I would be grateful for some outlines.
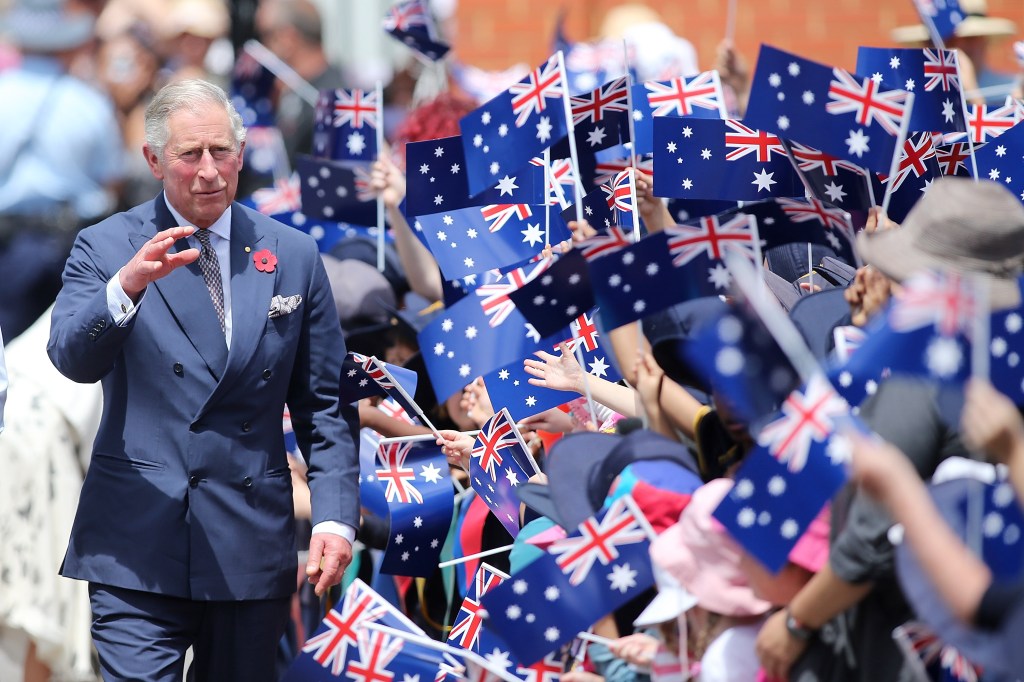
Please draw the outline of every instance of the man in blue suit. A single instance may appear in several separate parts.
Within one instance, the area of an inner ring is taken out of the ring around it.
[[[165,86],[146,109],[144,157],[165,190],[155,199],[81,231],[64,269],[64,285],[54,307],[48,354],[61,373],[78,382],[103,381],[103,415],[61,574],[89,582],[95,642],[105,680],[182,680],[185,649],[194,647],[191,680],[274,680],[275,648],[284,628],[297,574],[291,483],[282,434],[282,412],[287,403],[298,442],[308,461],[314,525],[306,574],[319,595],[338,582],[349,561],[359,515],[356,411],[337,399],[344,346],[331,289],[313,239],[233,202],[246,134],[240,118],[220,88],[195,79]]]

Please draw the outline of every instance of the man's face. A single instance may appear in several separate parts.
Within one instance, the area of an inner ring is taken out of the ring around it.
[[[184,108],[170,116],[167,122],[169,136],[162,155],[157,154],[146,146],[143,151],[153,175],[162,181],[168,202],[185,218],[200,228],[207,228],[219,218],[235,198],[239,172],[242,166],[242,145],[236,145],[229,118],[225,109],[217,104],[211,104],[201,108],[196,114]]]

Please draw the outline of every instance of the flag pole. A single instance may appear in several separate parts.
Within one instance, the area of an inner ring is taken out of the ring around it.
[[[726,20],[725,39],[731,44],[733,43],[735,31],[735,24],[737,8],[737,0],[729,0],[728,2]]]
[[[897,171],[907,138],[914,100],[914,93],[908,91],[906,108],[903,115],[897,140],[897,144],[894,150],[882,205],[881,210],[880,222],[887,216],[888,208]],[[868,180],[870,184],[870,178]]]
[[[551,167],[550,156],[550,147],[544,149],[543,156],[544,180],[544,197],[545,219],[545,238],[544,243],[546,247],[550,246],[550,209],[551,193],[554,189],[554,178]]]
[[[284,83],[311,106],[315,107],[319,97],[319,92],[317,88],[304,79],[289,65],[281,59],[260,42],[254,39],[250,39],[244,44],[243,49]]]
[[[509,551],[514,547],[513,543],[508,545],[456,558],[439,563],[437,567],[443,568],[468,562],[477,559]]]
[[[626,81],[627,101],[627,113],[628,129],[630,137],[630,165],[635,169],[637,164],[636,151],[636,143],[635,124],[633,116],[632,85],[633,87],[632,77],[630,69],[628,43],[623,39],[624,68]],[[635,241],[640,237],[636,236]]]
[[[637,200],[635,176],[636,170],[635,165],[629,169],[628,175],[630,191],[632,203],[632,223],[634,243],[640,240],[639,210]]]
[[[969,111],[964,90],[964,84],[961,75],[959,60],[959,53],[953,50],[957,75],[957,81],[959,85],[960,98],[968,144],[971,162],[973,179],[977,182],[979,178],[978,174],[975,150],[975,144],[969,122]]]
[[[991,334],[990,323],[991,318],[990,303],[991,281],[987,275],[979,273],[971,277],[969,284],[974,302],[973,311],[971,345],[971,375],[974,380],[990,381],[990,338]],[[965,543],[976,555],[981,556],[982,544],[982,521],[984,514],[984,502],[983,489],[979,486],[972,486],[967,492],[967,517],[965,521]]]
[[[385,270],[385,207],[382,193],[378,193],[376,210],[377,214],[377,268],[382,274]],[[382,157],[384,153],[384,129],[383,106],[383,94],[381,81],[377,79],[375,88],[377,114],[376,139],[378,157]],[[431,430],[437,431],[431,426]]]
[[[566,73],[563,50],[558,50],[557,54],[562,85],[561,91],[565,118],[567,127],[572,168],[576,181],[577,189],[575,199],[576,219],[579,223],[584,220],[583,216],[582,201],[583,190],[575,136],[575,125],[573,120],[568,85],[565,77]]]

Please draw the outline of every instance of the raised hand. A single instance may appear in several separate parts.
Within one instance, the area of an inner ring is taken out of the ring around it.
[[[550,389],[573,392],[582,394],[584,389],[583,382],[582,370],[566,343],[562,342],[559,346],[560,355],[556,356],[544,351],[538,351],[534,354],[541,360],[525,359],[524,364],[524,370],[533,377],[529,381],[530,385],[545,387]]]
[[[192,235],[196,229],[190,226],[180,226],[161,231],[143,245],[127,264],[121,268],[118,275],[120,284],[125,293],[136,302],[149,283],[166,276],[176,268],[189,264],[197,260],[200,254],[198,249],[192,248],[177,252],[169,251],[177,240]]]

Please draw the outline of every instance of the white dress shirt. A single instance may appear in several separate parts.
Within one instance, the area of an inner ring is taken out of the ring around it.
[[[230,205],[221,216],[207,229],[211,235],[210,243],[217,256],[220,269],[224,296],[225,340],[229,350],[231,345],[232,325],[231,291],[230,280],[230,240],[232,209]],[[107,284],[107,295],[108,309],[114,322],[119,326],[125,326],[133,317],[142,303],[145,291],[137,303],[133,303],[120,285],[118,273]],[[313,526],[312,533],[324,532],[342,536],[352,544],[355,539],[357,529],[337,521],[323,521]],[[180,226],[195,226],[181,215],[163,196],[172,215]],[[188,238],[190,246],[198,249],[202,248],[197,238],[193,235]],[[2,426],[2,414],[0,414],[0,426]]]

